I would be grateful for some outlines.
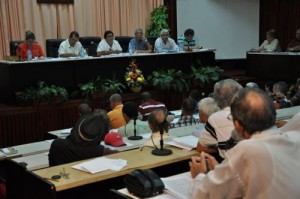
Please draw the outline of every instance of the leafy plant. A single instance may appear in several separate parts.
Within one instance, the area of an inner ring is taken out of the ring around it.
[[[213,67],[213,66],[200,67],[196,68],[193,66],[191,66],[192,73],[191,73],[190,77],[192,80],[196,80],[199,81],[200,85],[200,87],[204,87],[206,84],[217,81],[220,79],[220,73],[224,70],[217,66]]]
[[[188,78],[186,74],[183,74],[181,70],[176,71],[175,69],[169,69],[165,70],[154,71],[151,73],[153,74],[148,76],[149,84],[150,84],[154,87],[159,90],[165,91],[184,92],[189,90]]]
[[[168,25],[167,20],[168,17],[167,12],[167,7],[162,5],[157,8],[154,9],[151,13],[151,24],[148,30],[147,29],[148,36],[159,36],[162,29],[168,29]]]
[[[122,89],[125,89],[125,86],[116,79],[115,78],[111,79],[105,78],[98,76],[95,80],[91,80],[88,82],[83,84],[79,84],[80,92],[81,90],[81,95],[85,97],[87,99],[91,97],[94,93],[102,93],[103,95],[107,95],[109,94],[119,92],[117,93],[122,93]]]
[[[32,87],[26,89],[22,92],[20,92],[17,96],[17,100],[20,104],[25,105],[32,103],[38,104],[42,102],[46,102],[51,103],[56,102],[54,101],[58,99],[61,101],[67,101],[69,96],[67,91],[65,88],[56,86],[54,85],[49,85],[42,81],[38,81],[37,86],[36,88]]]

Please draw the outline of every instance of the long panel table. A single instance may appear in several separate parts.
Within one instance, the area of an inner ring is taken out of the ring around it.
[[[215,56],[214,49],[202,49],[189,52],[163,53],[151,53],[149,54],[143,53],[130,56],[126,53],[115,55],[111,55],[98,57],[78,58],[61,58],[19,62],[0,61],[0,102],[7,103],[14,101],[14,92],[23,90],[33,85],[40,80],[44,81],[50,84],[54,84],[58,86],[62,86],[69,90],[73,90],[77,88],[78,84],[92,79],[99,75],[112,78],[113,77],[125,82],[124,77],[129,62],[132,58],[136,59],[138,66],[142,71],[145,76],[149,75],[155,70],[162,68],[171,68],[180,69],[184,72],[190,71],[190,65],[203,65],[205,66],[214,64]]]
[[[291,53],[287,52],[275,53],[263,53],[247,52],[247,61],[248,65],[246,73],[248,77],[249,76],[254,77],[259,80],[280,81],[295,82],[298,77],[300,77],[300,53]]]

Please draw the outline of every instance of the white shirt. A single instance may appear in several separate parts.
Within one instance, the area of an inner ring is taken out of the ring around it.
[[[119,43],[117,42],[119,41],[113,40],[113,43],[111,47],[108,43],[107,43],[105,39],[104,39],[98,44],[97,51],[98,52],[104,51],[108,51],[110,50],[114,51],[119,50],[117,51],[122,51],[122,49]]]
[[[299,160],[300,148],[300,132],[296,131],[291,131],[286,133],[282,133],[275,127],[253,135],[250,139],[241,141],[227,153],[224,161],[207,174],[198,174],[191,184],[191,188],[192,198],[211,198],[215,199],[228,198],[259,199],[277,199],[300,198],[299,180],[300,178],[300,164]]]
[[[228,140],[231,136],[232,132],[234,129],[233,121],[232,121],[226,118],[230,115],[230,107],[227,107],[223,109],[210,115],[208,119],[208,123],[214,128],[217,138],[217,140],[206,130],[202,131],[204,132],[200,134],[199,141],[199,143],[203,146],[208,147],[214,145],[215,145],[219,142],[223,142]],[[219,155],[224,158],[224,155],[225,151],[219,149]]]
[[[165,44],[163,41],[161,37],[158,37],[155,42],[155,51],[157,52],[161,52],[169,50],[177,50],[178,48],[177,44],[175,42],[172,38],[168,38],[167,42]]]
[[[80,50],[82,46],[82,45],[79,41],[73,46],[72,47],[69,43],[69,40],[67,39],[60,44],[58,52],[59,56],[62,54],[74,54],[79,55]]]
[[[292,117],[285,125],[280,128],[282,132],[292,131],[293,130],[300,131],[300,113],[298,113]]]
[[[280,50],[279,41],[277,39],[273,39],[271,43],[268,42],[268,40],[265,40],[261,45],[259,48],[259,50],[265,50],[267,52],[278,52],[282,50]]]

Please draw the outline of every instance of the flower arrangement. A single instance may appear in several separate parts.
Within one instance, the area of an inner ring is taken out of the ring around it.
[[[137,64],[135,59],[133,59],[129,62],[129,66],[127,67],[127,71],[125,75],[125,79],[128,86],[129,87],[140,87],[144,84],[146,84],[146,81],[143,75],[141,70],[139,68],[138,70]]]

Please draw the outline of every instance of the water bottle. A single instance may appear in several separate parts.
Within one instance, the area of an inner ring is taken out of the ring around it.
[[[184,43],[183,45],[183,43],[179,43],[178,48],[179,52],[182,52],[183,50]]]
[[[84,58],[85,54],[83,47],[81,47],[79,52],[79,56],[82,58]]]
[[[32,59],[32,54],[30,49],[28,47],[27,55],[28,61],[31,61]]]
[[[133,53],[133,51],[131,43],[129,43],[129,45],[128,49],[129,55],[132,55]]]

